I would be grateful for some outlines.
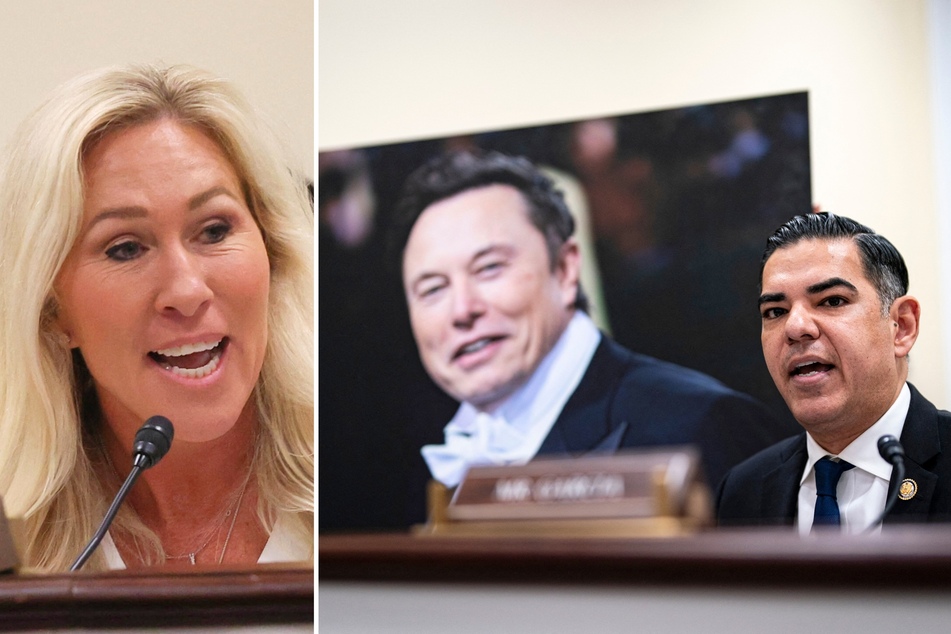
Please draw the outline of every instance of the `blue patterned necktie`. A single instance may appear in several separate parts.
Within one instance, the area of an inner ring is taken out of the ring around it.
[[[814,465],[817,493],[813,526],[822,525],[840,525],[840,515],[836,497],[836,487],[843,472],[855,466],[843,460],[835,462],[827,457],[823,457]]]

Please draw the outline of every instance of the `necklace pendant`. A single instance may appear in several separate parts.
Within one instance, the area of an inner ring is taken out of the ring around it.
[[[196,565],[196,553],[192,553],[188,555],[189,560],[192,565]]]

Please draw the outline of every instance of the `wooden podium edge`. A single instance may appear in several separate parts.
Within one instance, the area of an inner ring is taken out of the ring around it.
[[[224,569],[204,568],[179,573],[147,571],[113,571],[104,573],[48,575],[5,575],[0,578],[0,631],[14,631],[59,628],[90,628],[96,630],[120,628],[177,628],[182,627],[313,623],[314,619],[315,587],[313,566],[300,564],[260,564],[253,567]]]

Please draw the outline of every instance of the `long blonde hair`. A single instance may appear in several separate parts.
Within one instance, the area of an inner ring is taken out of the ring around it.
[[[83,207],[82,153],[102,135],[164,117],[200,127],[220,145],[241,179],[249,205],[263,233],[271,267],[267,353],[254,395],[260,426],[253,467],[260,490],[258,516],[269,531],[280,517],[283,525],[313,543],[314,476],[313,311],[313,213],[303,181],[293,175],[285,150],[230,84],[203,71],[187,66],[160,67],[138,65],[97,70],[64,84],[19,127],[7,155],[0,183],[0,493],[8,516],[24,518],[26,527],[25,564],[34,570],[65,571],[94,532],[111,498],[92,470],[100,448],[83,413],[96,409],[86,388],[90,380],[81,358],[74,359],[52,327],[56,309],[52,285],[80,229]],[[122,510],[116,524],[154,546],[151,560],[161,557],[161,545],[129,509]],[[85,567],[104,569],[105,559],[98,552]]]

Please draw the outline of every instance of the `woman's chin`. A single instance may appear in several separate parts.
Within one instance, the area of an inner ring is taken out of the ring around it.
[[[182,417],[178,422],[173,421],[175,428],[174,440],[179,442],[200,443],[215,441],[224,437],[234,430],[238,424],[239,416],[234,416],[229,418],[203,421],[198,419]]]

